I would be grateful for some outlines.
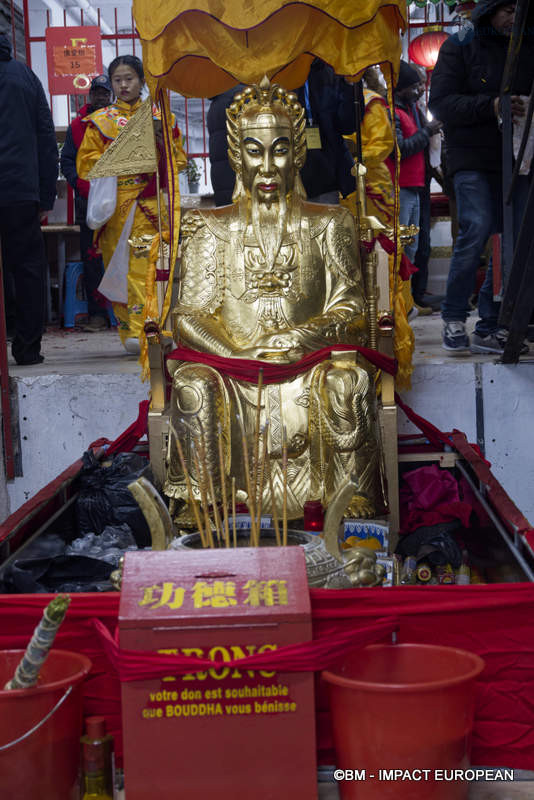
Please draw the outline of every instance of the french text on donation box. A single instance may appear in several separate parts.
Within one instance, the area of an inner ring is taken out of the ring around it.
[[[278,548],[247,548],[224,551],[141,553],[127,553],[124,566],[119,619],[121,647],[205,659],[208,663],[200,669],[183,674],[122,684],[125,769],[144,772],[148,748],[152,770],[155,754],[158,761],[158,787],[163,771],[173,772],[180,761],[181,787],[189,786],[187,774],[191,770],[191,797],[202,797],[202,778],[197,769],[200,754],[210,752],[210,782],[218,768],[212,750],[221,751],[222,742],[231,742],[220,765],[219,782],[228,777],[232,760],[239,771],[245,759],[249,770],[258,772],[258,797],[271,796],[261,790],[265,766],[265,750],[257,742],[269,743],[269,764],[277,763],[279,781],[295,770],[296,760],[304,771],[315,772],[315,751],[313,673],[279,673],[274,669],[257,669],[234,661],[253,655],[272,653],[280,647],[312,639],[309,596],[303,551],[288,547],[282,560]],[[311,783],[301,791],[311,791],[306,800],[314,796],[315,785]],[[229,797],[236,787],[228,786]]]

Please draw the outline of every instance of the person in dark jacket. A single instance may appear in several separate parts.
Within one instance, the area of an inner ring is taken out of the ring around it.
[[[14,325],[12,354],[17,364],[26,365],[41,363],[44,359],[40,353],[41,339],[45,324],[46,288],[46,258],[40,220],[54,205],[58,167],[58,152],[53,121],[42,85],[31,69],[11,57],[11,47],[6,35],[0,35],[0,232],[3,263],[8,285],[11,278],[15,296],[9,299],[8,311],[16,310],[13,318],[8,312],[7,323]]]
[[[417,115],[415,104],[421,95],[421,78],[416,69],[405,61],[400,61],[399,78],[394,90],[396,137],[401,159],[399,180],[400,194],[399,223],[403,225],[414,225],[419,228],[420,218],[420,196],[425,186],[426,174],[425,151],[428,147],[430,139],[441,127],[441,123],[435,120],[423,123]],[[413,263],[418,247],[418,235],[416,235],[413,242],[405,246],[405,255]],[[417,306],[419,313],[432,313],[431,307]],[[392,157],[388,160],[392,166]]]
[[[111,85],[107,76],[99,75],[92,80],[88,97],[88,103],[82,107],[68,129],[61,153],[61,171],[75,192],[76,223],[80,225],[80,251],[84,267],[84,281],[88,307],[89,322],[82,326],[85,331],[95,332],[108,326],[108,313],[96,300],[95,293],[104,273],[103,258],[92,251],[93,231],[86,225],[87,200],[90,186],[89,182],[78,177],[76,166],[76,155],[84,136],[87,124],[84,120],[91,113],[108,105],[111,101]]]
[[[306,112],[306,134],[307,150],[306,161],[300,173],[309,201],[338,204],[340,192],[344,197],[355,191],[355,180],[351,173],[353,159],[343,135],[349,135],[355,131],[354,87],[336,74],[330,66],[316,57],[312,63],[306,83],[296,91],[299,101]],[[231,203],[235,179],[235,175],[228,162],[226,132],[226,109],[233,99],[234,94],[241,88],[241,84],[212,99],[207,118],[211,169],[211,178],[216,206]]]
[[[427,289],[429,274],[429,263],[431,251],[431,182],[434,177],[441,184],[441,176],[431,164],[430,155],[431,142],[424,150],[425,168],[425,185],[419,192],[420,209],[418,243],[413,263],[417,270],[411,277],[411,288],[414,302],[418,309],[419,313],[427,314],[431,311],[439,311],[444,297],[427,293]],[[412,105],[413,113],[419,128],[427,126],[426,103],[424,97],[426,91],[427,75],[426,68],[413,64],[420,77],[419,92],[420,96],[417,102]]]
[[[432,77],[429,106],[433,114],[443,122],[448,168],[453,180],[458,212],[459,230],[452,254],[445,301],[442,305],[443,331],[443,347],[452,355],[470,350],[476,353],[502,353],[506,342],[506,332],[498,328],[499,304],[493,301],[493,277],[491,263],[488,268],[485,281],[479,293],[479,319],[470,343],[465,327],[471,296],[480,259],[490,235],[502,230],[502,137],[499,125],[499,95],[516,5],[502,0],[481,0],[472,12],[471,25],[451,36],[442,45]],[[512,114],[515,119],[525,114],[525,107],[520,95],[530,95],[534,73],[534,59],[531,36],[526,35],[521,48],[515,82],[512,88]],[[518,185],[514,206],[518,217],[523,210],[519,195],[524,190]]]
[[[334,72],[332,68],[316,57],[311,65],[306,83],[296,91],[299,100],[306,113],[306,133],[307,153],[306,160],[300,174],[309,200],[313,202],[338,203],[340,194],[345,197],[356,190],[355,178],[350,174],[354,161],[351,155],[346,141],[342,136],[352,134],[356,130],[354,85],[348,83]],[[362,103],[361,115],[363,119],[364,108]],[[363,102],[363,95],[358,101]]]
[[[226,122],[226,109],[232,103],[234,95],[244,87],[243,83],[238,85],[212,98],[207,116],[207,124],[209,140],[209,152],[211,171],[210,175],[214,194],[214,200],[216,207],[231,204],[235,181],[235,173],[229,162],[227,152],[228,148]]]

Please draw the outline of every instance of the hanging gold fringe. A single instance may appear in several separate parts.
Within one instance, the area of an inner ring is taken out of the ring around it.
[[[144,308],[145,320],[150,319],[160,321],[160,313],[157,294],[157,285],[156,278],[158,263],[160,256],[160,237],[158,232],[153,239],[149,253],[149,260],[145,285],[145,306]],[[148,345],[146,335],[143,328],[139,337],[140,349],[140,356],[139,360],[142,367],[142,382],[150,378],[150,373],[148,357]],[[168,230],[162,232],[163,240],[166,244],[169,242],[170,234]]]
[[[144,321],[150,318],[155,320],[162,331],[171,307],[175,264],[177,259],[180,227],[180,206],[179,171],[185,167],[187,159],[181,143],[181,136],[173,137],[174,118],[170,109],[169,92],[158,88],[157,93],[157,101],[161,114],[165,162],[167,179],[169,229],[162,232],[163,240],[169,244],[169,275],[162,307],[159,308],[156,285],[156,273],[160,252],[160,239],[159,232],[153,239],[149,256],[149,265],[146,278],[146,297],[144,311]],[[140,362],[142,370],[142,381],[149,379],[148,347],[144,330],[139,337],[140,347]]]

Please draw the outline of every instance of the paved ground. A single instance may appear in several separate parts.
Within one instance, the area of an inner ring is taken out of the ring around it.
[[[140,371],[136,356],[128,355],[120,343],[119,335],[115,329],[109,329],[103,332],[93,333],[85,333],[79,328],[63,329],[53,326],[49,326],[43,338],[41,351],[46,360],[41,364],[32,366],[17,366],[9,351],[9,374],[15,377],[26,377],[53,374],[72,375],[79,374],[136,373]]]
[[[414,364],[433,364],[457,362],[485,363],[497,360],[498,355],[477,355],[471,354],[450,356],[443,348],[441,336],[442,328],[442,321],[439,313],[435,313],[430,316],[422,317],[416,317],[411,324],[415,334]],[[467,332],[471,333],[475,326],[477,318],[476,312],[466,321]],[[531,354],[521,357],[521,362],[534,357],[534,345],[531,345]]]
[[[89,374],[124,373],[137,374],[139,370],[136,357],[127,354],[120,342],[118,333],[113,329],[98,333],[86,333],[77,328],[68,330],[50,326],[43,338],[42,350],[45,360],[43,364],[29,367],[20,367],[9,357],[9,370],[11,376],[28,376],[52,374]],[[441,316],[436,313],[427,317],[418,317],[413,320],[412,325],[416,338],[414,364],[435,364],[457,362],[490,362],[496,360],[496,356],[468,355],[451,357],[441,348]],[[473,329],[476,320],[474,316],[467,324],[468,332]],[[527,360],[530,356],[523,356],[521,360]],[[532,346],[530,358],[534,357]]]

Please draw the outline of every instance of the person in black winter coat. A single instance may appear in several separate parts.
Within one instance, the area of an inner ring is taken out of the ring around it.
[[[485,282],[479,293],[479,319],[470,343],[465,324],[480,258],[490,235],[502,230],[502,136],[499,124],[499,94],[515,12],[515,3],[501,0],[481,0],[472,12],[471,23],[445,41],[441,48],[432,77],[429,107],[433,114],[443,122],[448,168],[453,180],[458,210],[459,230],[451,261],[445,301],[442,305],[443,329],[443,347],[452,354],[467,352],[468,348],[477,353],[503,353],[507,333],[498,329],[499,304],[493,301],[493,282],[492,265],[488,268]],[[534,55],[531,36],[527,35],[523,40],[515,82],[512,88],[512,113],[515,119],[525,114],[525,105],[520,96],[530,94],[534,73]],[[522,214],[524,186],[519,182],[514,203],[517,218]]]
[[[12,354],[17,364],[34,364],[43,362],[40,346],[45,323],[46,278],[46,258],[43,238],[40,228],[40,216],[54,207],[58,169],[58,152],[53,121],[42,85],[31,69],[11,57],[11,47],[6,35],[0,35],[0,235],[2,246],[2,256],[8,291],[12,281],[15,297],[7,297],[6,305],[8,329],[14,327]]]
[[[355,178],[350,174],[354,162],[343,136],[352,134],[355,129],[354,87],[336,74],[330,66],[316,57],[312,63],[306,84],[295,91],[306,113],[306,128],[307,154],[305,163],[301,171],[301,177],[309,200],[318,202],[337,203],[340,192],[344,197],[355,191]],[[235,93],[242,88],[241,84],[212,99],[207,118],[212,183],[216,205],[225,205],[231,202],[235,179],[235,175],[228,162],[226,131],[226,109],[232,101]]]
[[[209,153],[211,169],[211,181],[214,192],[214,200],[216,207],[231,204],[235,181],[235,174],[229,163],[227,151],[228,151],[226,122],[226,110],[233,100],[234,95],[243,88],[243,84],[239,84],[231,89],[212,98],[207,116],[207,124],[209,139]]]

